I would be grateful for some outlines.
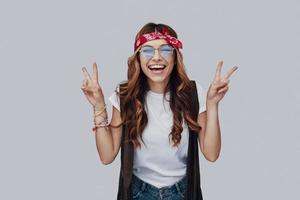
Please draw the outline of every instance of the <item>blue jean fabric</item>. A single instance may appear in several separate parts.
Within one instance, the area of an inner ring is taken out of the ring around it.
[[[181,180],[170,186],[166,186],[161,188],[158,188],[148,183],[143,181],[133,174],[132,181],[132,186],[133,200],[184,200],[184,195],[187,185],[187,179],[185,175]]]

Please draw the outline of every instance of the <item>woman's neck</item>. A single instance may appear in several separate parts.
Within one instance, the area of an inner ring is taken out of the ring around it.
[[[152,92],[159,93],[164,93],[164,91],[166,87],[168,82],[167,81],[161,82],[156,82],[149,80],[148,81],[149,87]]]

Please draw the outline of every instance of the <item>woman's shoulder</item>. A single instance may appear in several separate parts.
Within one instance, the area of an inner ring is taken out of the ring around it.
[[[197,80],[195,81],[196,85],[197,92],[199,104],[200,108],[199,106],[199,113],[204,112],[206,109],[206,101],[207,89],[203,86],[204,84],[200,81]]]
[[[205,90],[205,89],[203,85],[204,85],[201,81],[197,80],[190,80],[192,84],[194,84],[195,85],[198,92],[201,92]]]
[[[120,97],[119,92],[120,94],[120,88],[123,89],[121,88],[126,87],[127,83],[127,81],[123,81],[119,82],[116,86],[114,90],[110,95],[108,99],[109,99],[110,103],[120,111]]]
[[[120,92],[120,89],[125,89],[127,87],[128,81],[129,80],[122,80],[124,81],[120,81],[117,85],[115,91],[116,91]]]
[[[198,81],[194,81],[196,82],[196,85],[197,89],[204,89],[202,82]]]

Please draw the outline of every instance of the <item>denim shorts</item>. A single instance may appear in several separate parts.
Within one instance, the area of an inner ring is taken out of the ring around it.
[[[187,177],[185,176],[180,180],[174,184],[170,186],[166,186],[161,188],[158,188],[146,182],[145,182],[133,174],[132,181],[132,188],[133,200],[184,200],[184,195],[187,185]]]

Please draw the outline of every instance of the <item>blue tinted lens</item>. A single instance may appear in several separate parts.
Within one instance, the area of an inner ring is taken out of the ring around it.
[[[173,48],[169,45],[163,45],[160,47],[160,51],[161,57],[162,55],[165,59],[166,58],[172,55],[173,51]]]
[[[154,48],[149,46],[144,46],[146,47],[142,47],[140,52],[142,53],[140,54],[146,58],[150,58],[153,57],[154,53]]]

